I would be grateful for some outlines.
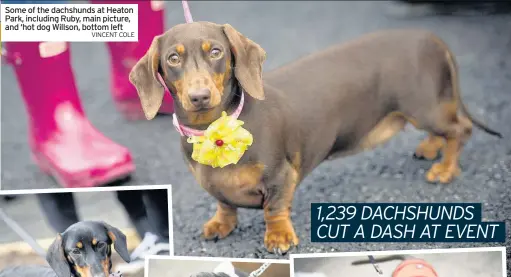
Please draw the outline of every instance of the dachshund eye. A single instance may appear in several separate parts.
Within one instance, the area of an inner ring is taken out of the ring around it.
[[[97,245],[97,249],[101,249],[105,248],[107,244],[104,242],[99,242]]]
[[[217,48],[213,48],[210,52],[210,58],[215,59],[217,59],[221,57],[222,56],[222,52],[221,50]]]
[[[168,59],[168,63],[172,66],[175,66],[179,64],[181,59],[179,55],[175,53],[174,53],[170,55]]]
[[[76,248],[72,250],[71,253],[75,255],[80,255],[81,253],[82,252],[78,249]]]

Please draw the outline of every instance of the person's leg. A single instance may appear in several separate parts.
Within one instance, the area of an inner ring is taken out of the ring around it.
[[[130,190],[126,191],[117,191],[117,197],[119,201],[125,209],[129,217],[131,222],[137,231],[138,235],[143,239],[147,232],[152,232],[151,225],[149,222],[146,211],[146,208],[143,202],[143,196],[142,192],[134,190]]]
[[[119,111],[128,119],[145,119],[138,96],[136,89],[129,80],[129,74],[132,68],[146,53],[155,37],[164,33],[164,1],[132,0],[125,0],[120,2],[123,4],[138,4],[139,25],[138,30],[139,42],[108,42],[107,45],[111,59],[111,89],[113,98]],[[168,91],[164,97],[162,105],[160,109],[160,113],[165,114],[169,114],[173,113],[173,103],[171,95]],[[118,0],[90,0],[94,4],[107,4],[112,3],[119,4]]]
[[[115,270],[128,274],[133,274],[142,270],[144,266],[145,257],[149,255],[170,255],[169,232],[169,224],[168,203],[167,190],[150,190],[137,193],[143,193],[143,202],[146,208],[147,215],[152,231],[145,234],[142,241],[132,253],[131,256],[131,262],[128,264],[118,264]]]
[[[56,42],[6,42],[7,58],[13,65],[28,116],[29,144],[35,161],[43,171],[53,176],[62,187],[84,187],[99,186],[129,175],[134,169],[131,155],[126,148],[115,143],[96,130],[85,116],[75,81],[70,59],[69,43]]]
[[[65,231],[69,226],[79,221],[74,199],[73,193],[42,193],[37,195],[38,200],[41,208],[46,217],[47,221],[50,225],[56,232],[61,233]]]
[[[169,215],[168,211],[169,207],[168,195],[166,190],[160,190],[151,190],[145,191],[144,198],[144,203],[146,207],[149,220],[150,224],[157,233],[156,233],[159,237],[161,242],[165,243],[169,243]]]

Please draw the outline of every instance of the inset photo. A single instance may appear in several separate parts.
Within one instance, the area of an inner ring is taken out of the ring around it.
[[[294,277],[352,277],[369,276],[392,277],[406,277],[415,276],[428,277],[451,276],[478,277],[506,277],[506,252],[505,247],[493,247],[489,248],[438,249],[431,250],[397,251],[365,252],[318,254],[301,254],[291,255],[291,261]]]
[[[74,276],[115,277],[142,277],[144,273],[145,257],[152,255],[173,255],[171,216],[171,185],[159,186],[115,187],[76,189],[9,191],[0,192],[0,265],[0,277],[29,276],[41,276],[64,277]]]
[[[147,260],[145,277],[184,277],[188,276],[193,277],[290,277],[290,268],[289,261],[282,260],[247,259],[196,257],[176,257],[150,256]]]

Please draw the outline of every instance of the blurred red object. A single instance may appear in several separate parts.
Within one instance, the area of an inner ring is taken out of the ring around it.
[[[438,277],[436,272],[432,265],[421,259],[409,259],[402,262],[397,266],[392,275],[392,277]]]

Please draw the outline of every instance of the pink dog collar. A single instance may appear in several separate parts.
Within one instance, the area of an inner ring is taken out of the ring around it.
[[[189,137],[194,136],[203,136],[205,131],[193,129],[180,124],[178,121],[176,114],[174,112],[173,117],[173,124],[175,128],[180,134],[181,136],[185,136]],[[240,102],[234,113],[230,115],[235,119],[238,119],[239,115],[240,115],[244,105],[244,93],[242,89]]]

